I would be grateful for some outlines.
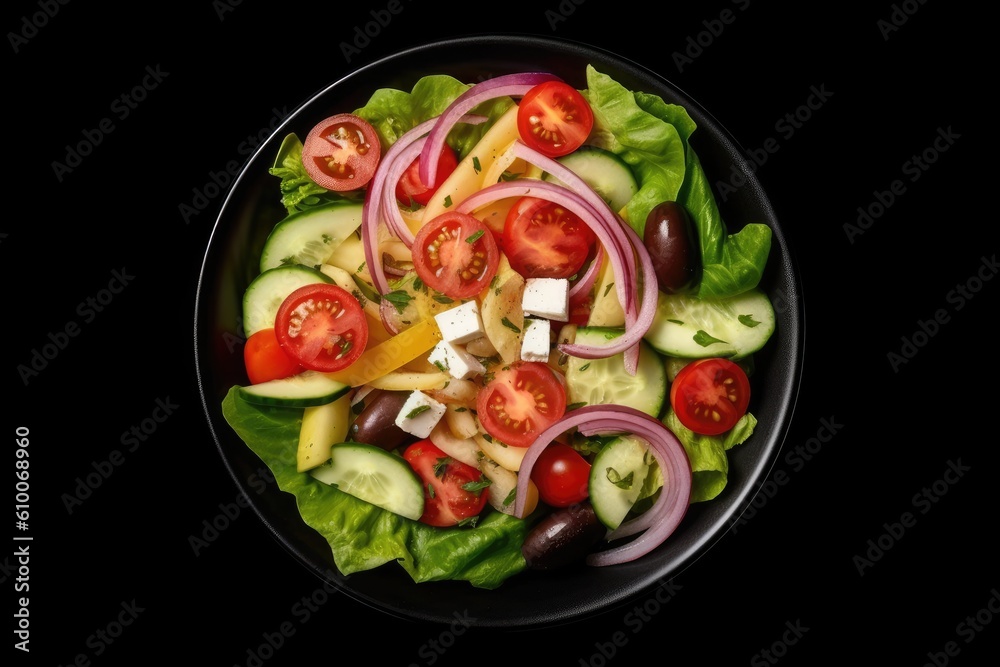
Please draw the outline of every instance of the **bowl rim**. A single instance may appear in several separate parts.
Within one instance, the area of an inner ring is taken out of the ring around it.
[[[774,465],[790,428],[800,389],[805,351],[805,325],[801,278],[794,252],[788,245],[772,205],[763,190],[745,153],[731,133],[707,110],[673,82],[642,65],[601,47],[559,37],[518,34],[482,34],[439,40],[401,49],[357,68],[321,88],[296,107],[248,157],[219,207],[198,272],[194,314],[194,345],[196,380],[206,420],[217,450],[230,475],[272,537],[307,570],[356,601],[399,619],[449,624],[453,619],[450,614],[406,607],[399,603],[378,599],[352,585],[359,575],[344,576],[322,565],[301,545],[293,542],[267,512],[262,498],[247,492],[247,485],[225,450],[223,439],[237,437],[218,416],[220,408],[209,394],[209,374],[202,363],[206,348],[202,344],[206,284],[212,255],[228,213],[250,168],[272,152],[275,140],[287,134],[289,128],[307,109],[347,83],[401,61],[433,51],[475,46],[477,53],[489,45],[500,47],[527,45],[556,53],[610,62],[634,77],[655,83],[657,87],[671,92],[705,131],[725,143],[729,159],[746,175],[746,183],[774,234],[772,248],[781,248],[782,277],[789,282],[785,312],[792,326],[789,333],[793,350],[782,350],[788,373],[777,400],[779,420],[769,429],[763,455],[745,475],[752,483],[742,485],[727,504],[728,512],[715,507],[708,529],[674,560],[678,563],[667,573],[642,573],[631,585],[585,602],[543,610],[527,610],[520,616],[479,617],[475,625],[514,628],[574,622],[625,604],[666,579],[672,579],[692,566],[727,534],[732,523],[750,506]],[[403,568],[395,567],[399,572],[388,576],[421,588],[450,582],[415,583],[401,574]],[[386,565],[373,571],[377,577],[385,574]],[[778,261],[772,254],[769,265]],[[287,495],[275,488],[272,493]]]

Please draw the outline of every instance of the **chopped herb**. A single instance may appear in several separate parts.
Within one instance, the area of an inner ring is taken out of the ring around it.
[[[499,277],[498,275],[494,275],[490,283],[490,288],[496,288],[499,284]]]
[[[474,529],[477,524],[479,519],[479,515],[474,515],[461,520],[456,526],[463,527],[467,526]]]
[[[585,371],[590,367],[590,363],[588,362],[579,368],[579,371]]]
[[[502,325],[510,329],[516,333],[520,333],[521,329],[518,327],[506,317],[503,317],[501,321]]]
[[[493,440],[492,436],[486,433],[482,434],[483,439],[492,444]]]
[[[454,299],[453,299],[442,294],[436,294],[433,298],[436,302],[444,304],[449,304],[454,303]]]
[[[330,244],[334,238],[328,234],[322,234],[321,239],[322,237],[322,242],[325,244]]]
[[[566,411],[568,412],[587,405],[587,402],[576,402],[566,405]]]
[[[512,173],[514,172],[505,171],[501,173],[500,179],[504,181],[510,181],[515,180],[519,177],[518,174]]]
[[[728,342],[713,337],[703,330],[699,330],[693,337],[694,342],[703,347],[707,347],[712,344],[719,343],[726,343]]]
[[[675,319],[668,319],[667,321],[680,325],[684,325],[684,321]]]
[[[506,507],[513,503],[516,498],[516,487],[511,489],[511,490],[502,502],[502,506]]]
[[[634,474],[632,470],[624,478],[612,467],[608,467],[606,470],[606,477],[609,482],[622,489],[626,490],[631,488],[634,478]]]
[[[433,470],[435,477],[443,477],[446,471],[447,466],[452,462],[452,458],[445,456],[437,459],[434,466]]]
[[[603,296],[607,296],[607,295],[614,286],[614,282],[608,284],[604,292]]]
[[[748,327],[752,328],[757,326],[761,323],[753,319],[752,315],[739,315],[737,319],[742,324]]]
[[[426,291],[426,287],[423,281],[419,277],[415,277],[413,281],[413,286],[415,290],[419,290]]]
[[[467,410],[467,408],[463,406],[461,406],[454,409],[454,412],[466,412]]]
[[[433,363],[439,370],[443,372],[447,372],[449,369],[444,363],[436,359]]]
[[[478,480],[469,482],[461,485],[462,489],[478,494],[482,490],[490,486],[491,481],[482,477]]]
[[[467,243],[473,244],[485,234],[485,229],[480,229],[465,239]]]
[[[449,195],[445,197],[444,202],[444,206],[447,208],[452,206],[452,199],[450,195]]]
[[[427,496],[432,499],[435,498],[436,494],[435,490],[432,484],[431,483],[427,483],[426,485],[427,489]]]
[[[353,343],[351,340],[347,340],[341,345],[339,357],[344,355],[353,347]]]
[[[399,313],[403,312],[409,304],[413,296],[404,290],[394,290],[383,295],[383,298],[387,300],[394,305]]]
[[[481,164],[479,160],[478,156],[473,156],[472,161],[474,169],[477,174],[481,172]]]
[[[366,266],[366,261],[360,264],[356,271],[356,273],[362,273],[364,270]]]
[[[406,415],[406,419],[412,419],[426,411],[430,410],[430,405],[421,405],[414,408]]]

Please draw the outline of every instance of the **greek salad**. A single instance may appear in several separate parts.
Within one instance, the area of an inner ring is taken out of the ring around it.
[[[629,90],[589,65],[582,90],[549,72],[517,72],[470,85],[446,75],[425,75],[409,90],[377,89],[363,108],[338,110],[306,133],[286,136],[270,170],[287,216],[274,222],[243,300],[247,383],[232,387],[222,404],[227,422],[268,466],[282,490],[294,495],[303,520],[328,540],[337,567],[344,575],[397,561],[416,582],[453,579],[492,589],[523,570],[612,565],[640,558],[671,538],[692,503],[712,501],[727,486],[727,450],[750,437],[757,421],[749,410],[754,357],[775,330],[775,313],[759,283],[768,258],[772,231],[762,223],[728,231],[690,139],[697,126],[684,108],[647,93]]]

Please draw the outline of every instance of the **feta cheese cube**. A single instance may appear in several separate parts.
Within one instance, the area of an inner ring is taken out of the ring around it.
[[[486,369],[477,358],[462,348],[446,340],[442,340],[434,348],[428,358],[429,361],[442,370],[447,372],[453,377],[459,379],[468,379],[474,375],[484,373]]]
[[[444,339],[454,344],[462,344],[480,337],[485,333],[479,311],[478,303],[474,299],[463,303],[459,306],[443,311],[435,315],[435,319]]]
[[[444,415],[446,410],[446,405],[437,401],[419,390],[414,390],[407,398],[395,419],[395,425],[407,432],[420,438],[427,438],[433,429]]]
[[[523,361],[547,362],[550,354],[550,336],[551,326],[548,319],[526,318],[524,332],[520,356]]]
[[[544,278],[530,278],[526,280],[522,301],[522,308],[525,314],[563,322],[568,320],[569,302],[569,283],[568,279]]]

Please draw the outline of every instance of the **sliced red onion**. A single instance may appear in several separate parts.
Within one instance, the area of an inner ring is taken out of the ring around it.
[[[604,254],[603,245],[598,244],[595,256],[584,273],[572,286],[569,291],[569,300],[573,302],[586,296],[593,287],[600,270]]]
[[[515,516],[523,518],[531,471],[539,456],[555,438],[575,427],[584,435],[628,433],[644,439],[648,444],[664,476],[664,485],[657,502],[642,516],[647,517],[642,525],[645,530],[639,537],[623,545],[590,555],[586,560],[589,565],[604,566],[632,561],[648,553],[664,542],[677,528],[685,516],[690,503],[692,475],[689,459],[683,446],[673,433],[657,420],[645,413],[630,407],[621,405],[591,405],[576,409],[539,434],[534,443],[528,447],[521,462],[513,512]]]
[[[422,153],[419,173],[421,182],[429,186],[433,186],[440,154],[444,141],[459,118],[479,105],[488,100],[506,96],[520,97],[537,84],[553,80],[562,80],[554,74],[541,72],[530,72],[498,76],[472,86],[454,100],[437,119],[437,123],[431,131]]]

